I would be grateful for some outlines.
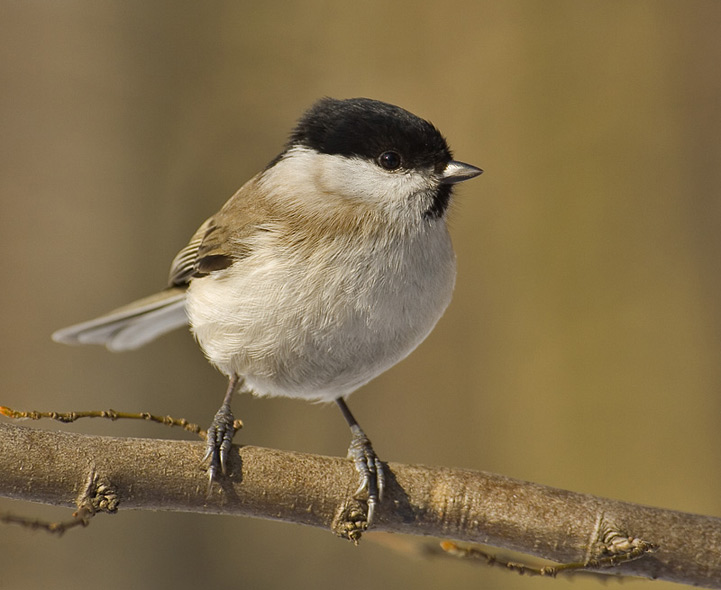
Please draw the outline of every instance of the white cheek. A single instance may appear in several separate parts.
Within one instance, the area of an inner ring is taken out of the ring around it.
[[[339,195],[346,199],[353,200],[381,208],[404,209],[409,206],[414,207],[422,203],[414,203],[414,198],[433,191],[433,184],[430,176],[414,171],[408,172],[404,171],[390,172],[383,169],[373,162],[354,158],[346,158],[334,156],[324,156],[319,167],[318,181],[323,191]]]
[[[431,172],[415,171],[386,171],[373,162],[357,158],[351,158],[335,155],[321,154],[306,148],[294,148],[280,161],[260,177],[258,186],[278,203],[310,213],[327,214],[333,207],[356,204],[370,206],[399,222],[413,223],[431,206],[436,187],[436,182]]]

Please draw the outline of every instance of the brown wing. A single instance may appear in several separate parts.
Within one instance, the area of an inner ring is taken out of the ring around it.
[[[262,202],[250,187],[255,184],[253,178],[237,192],[223,207],[218,213],[205,221],[198,229],[187,244],[176,256],[172,262],[169,277],[169,285],[174,286],[187,285],[192,278],[204,276],[214,271],[221,270],[250,255],[252,248],[244,242],[258,230],[259,225],[266,216],[258,203]]]

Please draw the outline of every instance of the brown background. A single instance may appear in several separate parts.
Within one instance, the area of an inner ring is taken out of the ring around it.
[[[680,510],[721,516],[721,74],[721,3],[714,1],[616,0],[325,2],[43,2],[0,2],[0,326],[0,404],[25,408],[146,410],[208,423],[220,403],[225,381],[207,364],[187,333],[175,333],[135,353],[112,355],[99,348],[68,349],[49,341],[51,331],[162,288],[170,260],[200,222],[279,151],[295,118],[319,96],[369,96],[398,104],[434,121],[448,137],[458,157],[486,169],[484,176],[460,187],[450,221],[460,266],[454,302],[432,335],[410,358],[354,395],[350,403],[383,459],[489,470],[549,485]],[[0,534],[0,588],[314,588],[556,588],[568,582],[531,579],[454,562],[415,561],[369,540],[357,549],[323,531],[254,520],[177,514],[121,512],[59,539],[9,526]],[[348,432],[335,407],[243,397],[234,406],[247,425],[237,441],[342,456],[348,443]],[[88,423],[68,427],[78,431],[139,436],[184,436],[150,424]],[[2,500],[0,510],[62,519],[68,512]],[[598,588],[596,580],[576,580],[574,588]]]

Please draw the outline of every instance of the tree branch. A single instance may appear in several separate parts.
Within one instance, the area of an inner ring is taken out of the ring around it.
[[[117,505],[122,509],[164,510],[249,516],[292,522],[330,529],[343,536],[357,536],[364,506],[352,498],[359,481],[351,460],[246,446],[233,448],[229,477],[207,497],[207,477],[201,460],[205,446],[200,442],[116,438],[37,430],[0,423],[0,496],[62,506],[94,505],[100,508]],[[577,562],[597,564],[600,557],[613,562],[614,547],[640,541],[655,546],[655,551],[612,568],[591,567],[592,571],[654,578],[712,588],[721,588],[721,519],[631,504],[553,488],[483,472],[388,463],[389,479],[386,495],[377,510],[374,530],[454,539],[512,549],[562,563]]]

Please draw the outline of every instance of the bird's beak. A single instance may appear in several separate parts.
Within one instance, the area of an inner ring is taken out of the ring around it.
[[[453,184],[473,178],[481,174],[484,171],[474,166],[461,162],[452,160],[447,164],[445,169],[440,175],[440,182],[443,184]]]

